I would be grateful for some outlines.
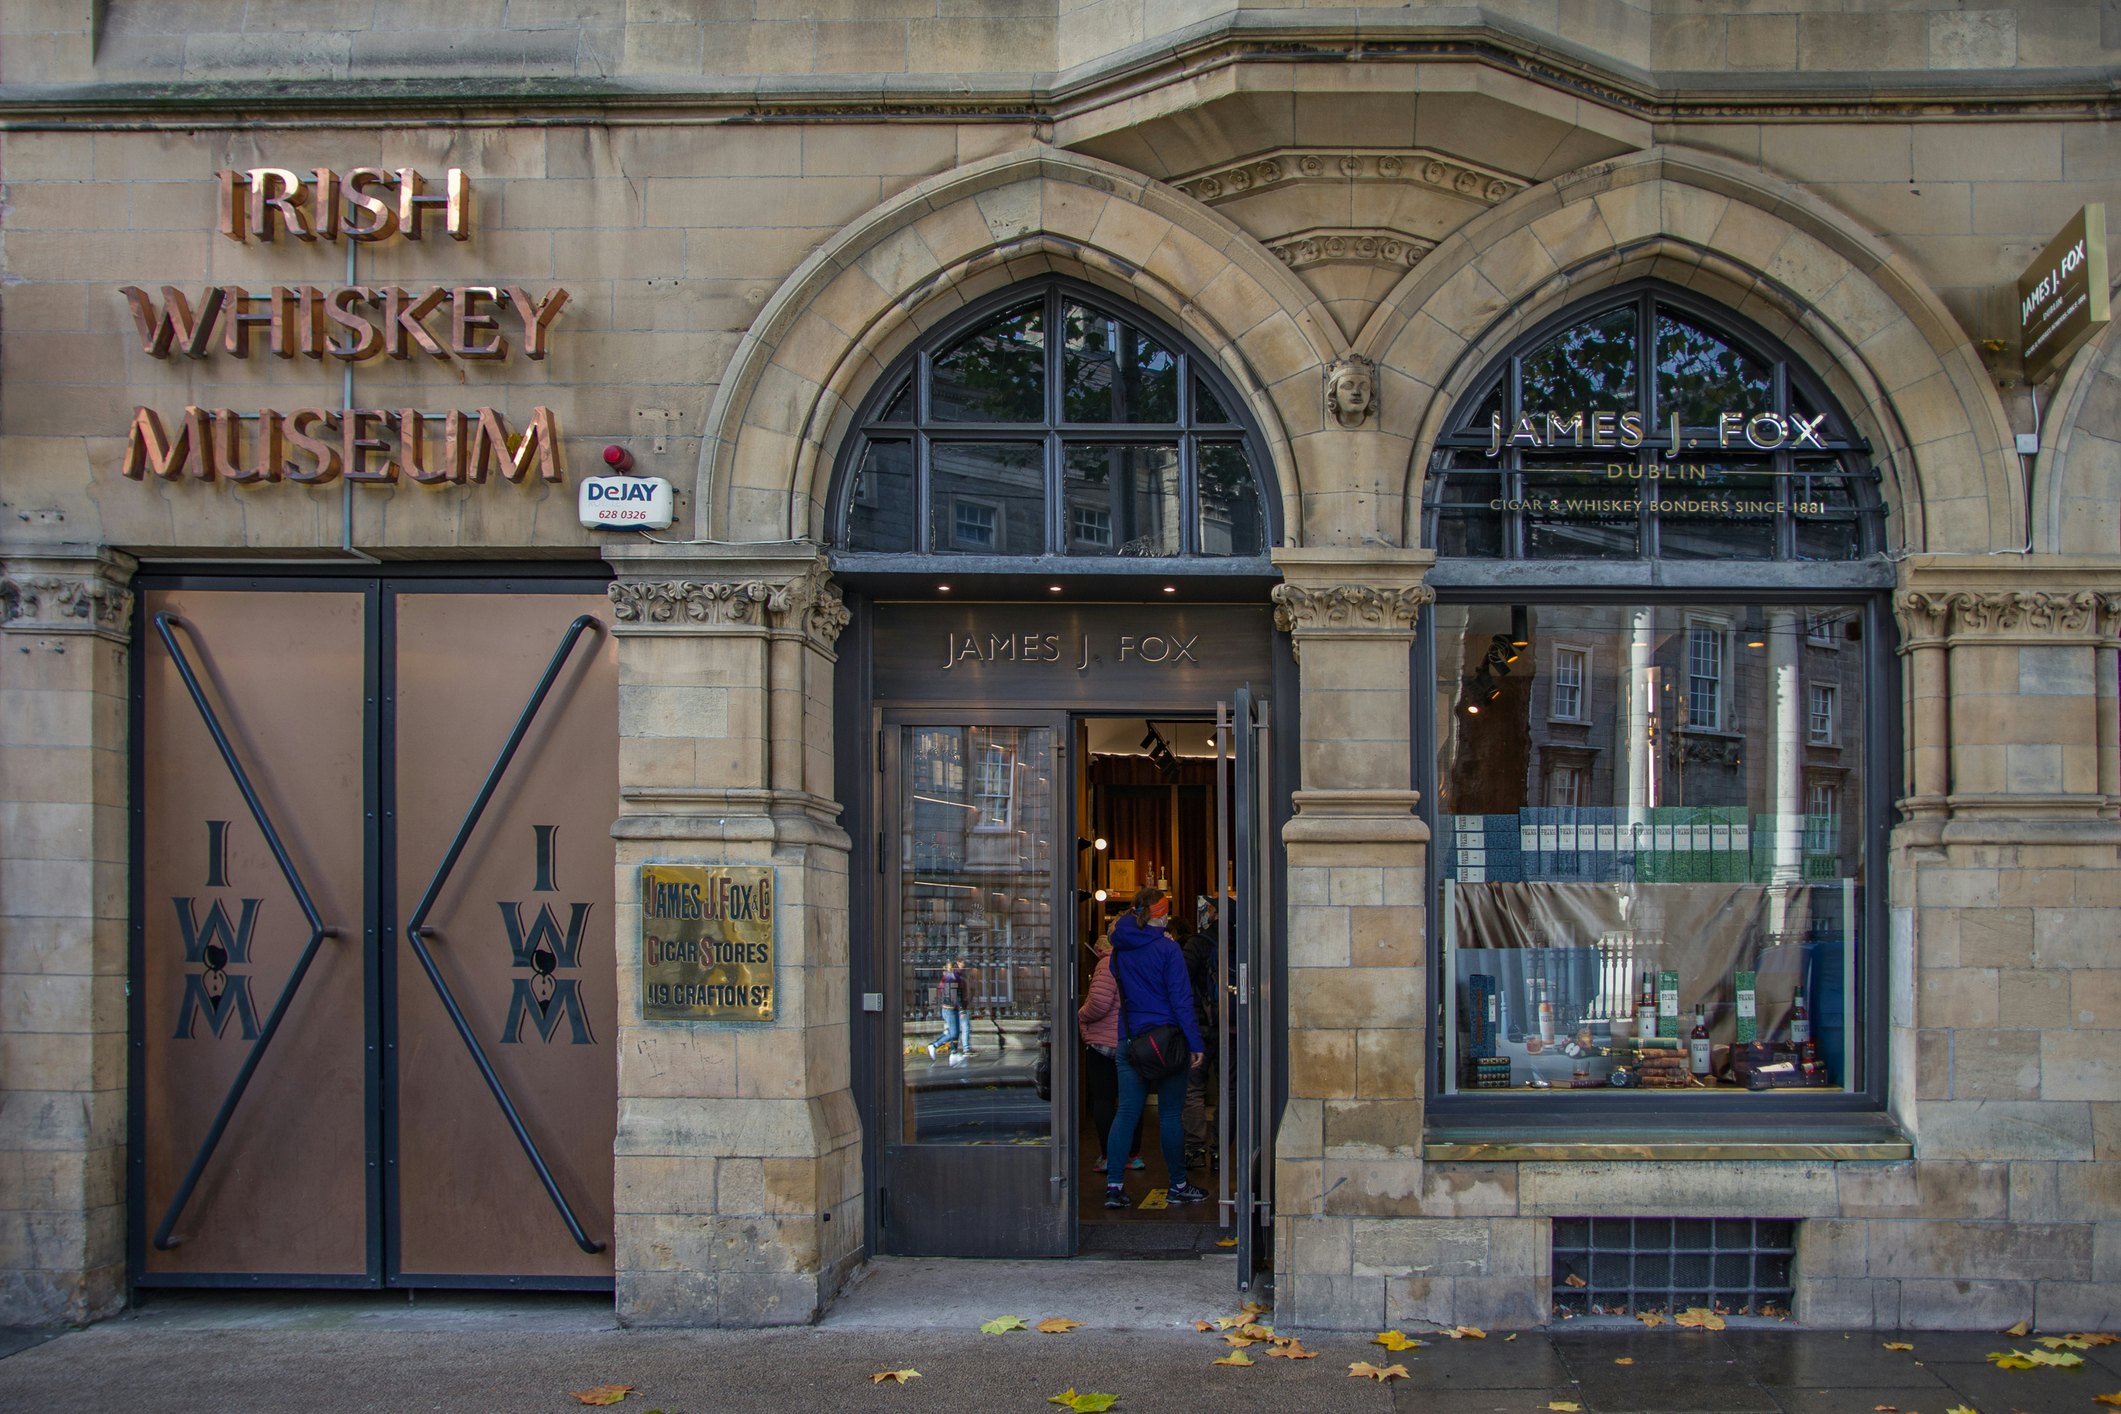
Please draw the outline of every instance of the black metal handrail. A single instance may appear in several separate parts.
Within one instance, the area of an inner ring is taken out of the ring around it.
[[[168,1250],[182,1242],[171,1234],[270,1045],[324,938],[344,936],[339,929],[326,926],[205,694],[190,663],[176,641],[171,625],[185,623],[173,613],[161,612],[153,618],[154,628],[169,652],[185,686],[310,927],[310,935],[288,979],[215,1116],[201,1146],[180,1184],[152,1240],[157,1250]]]
[[[565,1197],[422,938],[433,933],[425,922],[512,760],[583,632],[603,627],[597,617],[584,613],[573,620],[487,777],[431,881],[405,927],[405,936],[514,1134],[579,1249],[590,1255],[605,1250],[606,1244],[590,1239]]]

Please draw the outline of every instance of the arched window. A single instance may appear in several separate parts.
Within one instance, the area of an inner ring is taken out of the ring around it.
[[[1642,283],[1551,320],[1522,340],[1477,383],[1438,445],[1425,493],[1426,542],[1442,556],[1480,559],[1850,561],[1882,549],[1877,477],[1850,423],[1810,373],[1750,324],[1674,291]]]
[[[1081,285],[1055,280],[1009,292],[944,328],[897,364],[866,401],[842,461],[833,506],[831,543],[842,559],[871,555],[1047,559],[1110,569],[1113,558],[1258,562],[1271,542],[1270,504],[1259,486],[1257,439],[1241,419],[1235,394],[1212,364],[1166,328]]]

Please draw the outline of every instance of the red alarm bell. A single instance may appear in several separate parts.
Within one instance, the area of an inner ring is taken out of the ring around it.
[[[618,445],[614,444],[606,447],[603,452],[603,460],[613,472],[630,472],[634,467],[634,460],[630,452]]]

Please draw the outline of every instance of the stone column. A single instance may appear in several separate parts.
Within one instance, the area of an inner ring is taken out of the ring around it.
[[[1498,1233],[1481,1201],[1492,1185],[1486,1171],[1436,1192],[1421,1158],[1427,1008],[1425,874],[1428,829],[1414,816],[1411,653],[1417,613],[1432,595],[1422,582],[1432,556],[1419,550],[1278,550],[1277,625],[1291,634],[1300,670],[1301,777],[1285,839],[1288,861],[1289,1096],[1275,1151],[1277,1311],[1289,1324],[1370,1330],[1444,1311],[1499,1311],[1506,1286],[1532,1292],[1530,1274],[1496,1253],[1522,1234]],[[1515,1213],[1514,1190],[1500,1210]]]
[[[1943,595],[1909,592],[1897,600],[1902,634],[1899,652],[1907,661],[1906,686],[1908,707],[1905,715],[1908,794],[1901,802],[1901,810],[1912,820],[1941,816],[1950,787],[1949,691],[1946,626],[1950,604]]]
[[[619,1112],[616,1161],[616,1308],[629,1324],[746,1326],[809,1322],[831,1297],[861,1254],[863,1222],[859,1126],[850,1088],[846,837],[832,793],[831,697],[835,640],[849,617],[817,551],[806,546],[612,546],[620,680],[621,814],[617,823],[620,1032]],[[778,871],[778,1005],[774,1022],[750,1026],[644,1022],[639,1001],[639,867],[647,862],[774,867]]]
[[[0,1324],[82,1323],[119,1310],[125,1296],[126,966],[129,639],[134,561],[116,552],[84,548],[78,552],[6,558],[0,584],[0,846]]]

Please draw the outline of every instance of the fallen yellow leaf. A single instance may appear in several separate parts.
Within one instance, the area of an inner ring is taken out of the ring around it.
[[[1239,1328],[1239,1333],[1255,1340],[1270,1340],[1274,1334],[1272,1327],[1256,1323],[1249,1323]]]
[[[912,1378],[920,1377],[920,1372],[911,1368],[881,1371],[871,1375],[872,1384],[880,1384],[888,1380],[903,1385]]]
[[[1514,1332],[1509,1334],[1505,1338],[1505,1343],[1512,1342],[1518,1338],[1518,1334]]]
[[[1228,1248],[1238,1246],[1238,1239],[1234,1237],[1230,1238],[1218,1239],[1216,1243],[1217,1247]]]
[[[2102,1394],[2093,1396],[2094,1401],[2112,1407],[2121,1407],[2121,1392]]]
[[[985,1334],[996,1335],[1027,1328],[1025,1318],[1019,1316],[1012,1315],[998,1317],[981,1324],[980,1331]]]
[[[2027,1356],[2035,1365],[2068,1368],[2080,1367],[2084,1364],[2082,1355],[2064,1351],[2033,1350]]]
[[[1248,1300],[1240,1305],[1240,1314],[1248,1318],[1268,1313],[1272,1309],[1271,1305],[1252,1300]]]
[[[1240,1332],[1225,1332],[1223,1338],[1232,1349],[1242,1349],[1257,1343],[1253,1338],[1244,1335]]]
[[[1946,1414],[1978,1414],[1978,1412],[1969,1406],[1961,1405],[1959,1406],[1953,1406],[1946,1410]]]
[[[2113,1334],[2085,1332],[2068,1333],[2070,1339],[2083,1342],[2088,1346],[2097,1346],[2101,1347],[2121,1343],[2121,1337]]]
[[[2063,1336],[2039,1337],[2037,1343],[2051,1350],[2067,1349],[2082,1350],[2091,1348],[2091,1344],[2076,1337],[2067,1335]]]
[[[2037,1363],[2029,1354],[2015,1350],[2008,1352],[1989,1352],[1986,1359],[2001,1369],[2018,1370],[2029,1370],[2037,1367]]]
[[[1195,1323],[1195,1329],[1199,1332],[1207,1332],[1217,1328],[1215,1323],[1207,1320],[1197,1320]]]
[[[1462,1325],[1448,1329],[1442,1333],[1453,1339],[1486,1339],[1486,1332],[1480,1328]]]
[[[1380,1367],[1367,1362],[1353,1362],[1349,1368],[1349,1378],[1369,1378],[1381,1383],[1394,1379],[1406,1379],[1410,1378],[1404,1365],[1396,1364]]]
[[[1631,1357],[1618,1357],[1612,1362],[1617,1365],[1630,1366],[1636,1363]]]
[[[1690,1308],[1674,1317],[1674,1323],[1680,1327],[1718,1331],[1725,1329],[1726,1323],[1722,1317],[1709,1308]]]
[[[1546,1405],[1550,1411],[1558,1411],[1558,1414],[1577,1414],[1581,1407],[1579,1403],[1568,1401],[1551,1401]]]
[[[1035,1328],[1039,1333],[1065,1333],[1079,1327],[1082,1323],[1068,1318],[1049,1318],[1038,1323]]]
[[[584,1406],[611,1406],[619,1403],[630,1395],[637,1393],[634,1387],[626,1384],[605,1384],[589,1390],[571,1392],[572,1397]]]
[[[1899,1414],[1898,1406],[1886,1405],[1873,1405],[1873,1414]]]
[[[1108,1410],[1118,1399],[1117,1395],[1088,1393],[1078,1394],[1072,1386],[1062,1394],[1048,1397],[1046,1402],[1067,1408],[1080,1414],[1096,1414],[1100,1411]]]
[[[2029,1321],[2021,1320],[2002,1333],[2014,1337],[2023,1337],[2029,1334],[2031,1329]]]
[[[1317,1352],[1308,1351],[1302,1347],[1299,1338],[1286,1338],[1286,1343],[1280,1340],[1268,1352],[1269,1356],[1291,1359],[1317,1359]]]
[[[1378,1333],[1369,1343],[1377,1344],[1394,1353],[1421,1347],[1422,1343],[1395,1329]]]
[[[1663,1324],[1666,1319],[1660,1314],[1652,1312],[1639,1314],[1636,1318],[1647,1328],[1655,1328]]]
[[[1582,1289],[1588,1286],[1587,1280],[1574,1273],[1568,1273],[1564,1280],[1566,1286],[1572,1289]]]
[[[1256,1363],[1248,1357],[1243,1354],[1242,1350],[1233,1350],[1229,1355],[1212,1361],[1211,1364],[1226,1366],[1250,1366]]]
[[[1913,1344],[1904,1342],[1887,1342],[1883,1344],[1884,1349],[1895,1351],[1912,1351],[1914,1348]]]

